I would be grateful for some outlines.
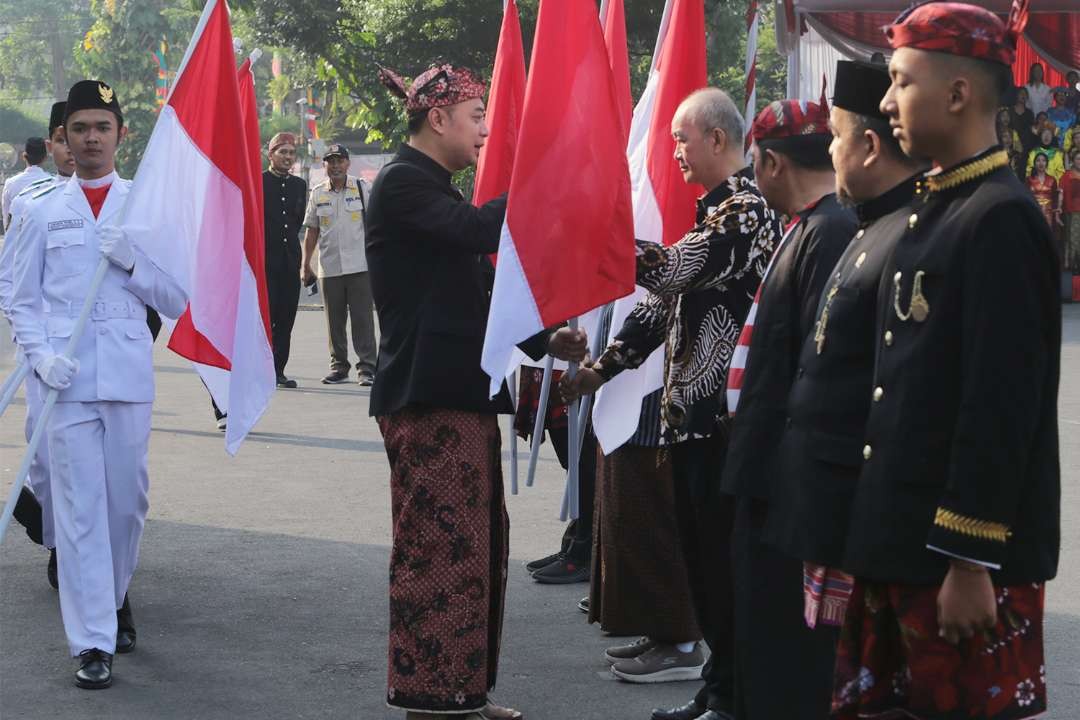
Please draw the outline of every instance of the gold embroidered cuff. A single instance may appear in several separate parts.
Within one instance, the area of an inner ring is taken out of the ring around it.
[[[983,540],[1006,543],[1011,534],[1009,527],[1005,524],[973,518],[939,507],[936,512],[934,524],[946,530]]]

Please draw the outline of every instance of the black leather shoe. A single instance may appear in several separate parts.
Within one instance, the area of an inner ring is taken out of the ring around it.
[[[531,561],[525,564],[525,570],[531,574],[545,567],[559,560],[563,557],[562,552],[558,553],[555,553],[536,560]]]
[[[28,536],[34,544],[43,545],[42,534],[43,530],[42,509],[40,503],[29,489],[24,486],[21,490],[13,511],[13,518],[24,527]]]
[[[79,687],[85,689],[103,689],[109,687],[112,681],[111,670],[113,656],[95,648],[80,653],[79,658],[80,667],[75,674],[75,684]]]
[[[124,654],[132,652],[135,648],[136,644],[136,631],[133,622],[133,617],[128,597],[126,594],[122,608],[117,611],[117,627],[116,650],[117,654]]]
[[[50,550],[50,557],[47,568],[47,576],[49,584],[55,589],[59,589],[58,575],[57,556],[56,549],[54,548]]]
[[[697,720],[703,713],[712,712],[702,705],[699,705],[696,701],[692,700],[688,703],[679,707],[668,709],[655,709],[652,711],[651,720]]]
[[[276,384],[278,388],[294,389],[298,387],[298,383],[294,380],[290,379],[283,375],[277,376]]]
[[[581,564],[563,555],[559,560],[531,574],[534,581],[543,584],[569,584],[589,582],[591,577],[590,567],[588,563]]]
[[[718,710],[707,710],[706,712],[698,716],[694,720],[734,720],[734,716]]]

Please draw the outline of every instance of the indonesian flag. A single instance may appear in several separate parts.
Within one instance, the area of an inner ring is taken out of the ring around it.
[[[491,395],[497,394],[508,372],[515,345],[548,327],[586,312],[633,291],[635,267],[629,173],[620,133],[603,131],[605,124],[618,119],[618,100],[596,7],[592,0],[540,0],[520,136],[512,175],[481,364],[491,379]]]
[[[524,51],[516,0],[508,0],[505,7],[487,106],[487,116],[490,120],[488,138],[480,154],[475,177],[473,203],[479,206],[508,191],[514,162],[514,155],[521,123],[525,95],[526,75]]]
[[[623,0],[603,0],[601,11],[605,41],[609,55],[609,60],[616,88],[616,95],[619,105],[618,116],[622,124],[624,137],[629,133],[633,108],[630,80],[629,57],[624,4]]]
[[[679,240],[694,224],[696,198],[702,193],[701,187],[686,185],[674,156],[674,141],[671,134],[671,122],[678,106],[691,92],[706,86],[706,63],[703,3],[699,0],[667,0],[647,85],[633,113],[627,150],[632,186],[635,237],[669,245]],[[663,385],[663,350],[662,346],[639,368],[619,374],[598,392],[593,413],[594,430],[604,453],[609,454],[626,442],[636,430],[643,398]],[[615,336],[636,302],[646,294],[639,287],[634,294],[615,303],[609,340]]]
[[[219,407],[228,413],[226,449],[232,455],[267,407],[275,387],[264,265],[259,139],[254,89],[249,64],[237,72],[226,2],[209,0],[197,25],[166,105],[162,108],[132,186],[124,226],[136,236],[143,251],[182,284],[189,297],[189,307],[176,324],[169,342],[170,349],[193,361]]]

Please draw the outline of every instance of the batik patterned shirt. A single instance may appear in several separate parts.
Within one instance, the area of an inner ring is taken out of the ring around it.
[[[780,222],[759,191],[748,169],[743,169],[698,201],[697,225],[678,242],[668,247],[638,240],[637,283],[650,292],[635,306],[614,340],[593,367],[607,380],[624,370],[639,367],[657,347],[665,343],[664,387],[661,405],[662,429],[667,443],[712,435],[726,411],[723,393],[727,371],[741,327],[772,252],[780,237]]]

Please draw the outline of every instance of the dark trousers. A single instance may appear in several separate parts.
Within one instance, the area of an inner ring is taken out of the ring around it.
[[[803,609],[803,564],[760,540],[767,510],[763,501],[741,497],[736,504],[735,530],[732,545],[736,593],[735,609],[736,625],[736,716],[741,720],[828,720],[830,707],[833,673],[839,628],[820,624],[813,630],[806,626]]]
[[[299,302],[301,284],[299,262],[297,258],[294,268],[292,261],[281,262],[276,268],[268,268],[266,277],[268,290],[269,312],[275,368],[277,376],[283,376],[289,357],[291,345],[291,337]]]
[[[685,441],[670,446],[674,483],[675,508],[683,559],[686,564],[696,618],[704,640],[710,651],[710,657],[702,672],[703,686],[694,699],[697,705],[729,714],[733,710],[734,668],[733,588],[731,569],[731,533],[734,517],[734,501],[719,491],[720,477],[726,453],[726,437],[717,436]]]
[[[356,369],[374,376],[376,364],[376,347],[372,292],[368,272],[361,272],[333,277],[327,277],[320,280],[328,329],[331,371],[347,373],[350,369],[346,328],[347,321],[351,321],[352,347],[358,358]]]
[[[579,468],[579,518],[570,521],[564,531],[560,550],[578,564],[587,565],[591,562],[597,462],[597,442],[590,423],[583,437]],[[566,427],[547,431],[561,466],[567,470],[569,461],[568,432]]]

